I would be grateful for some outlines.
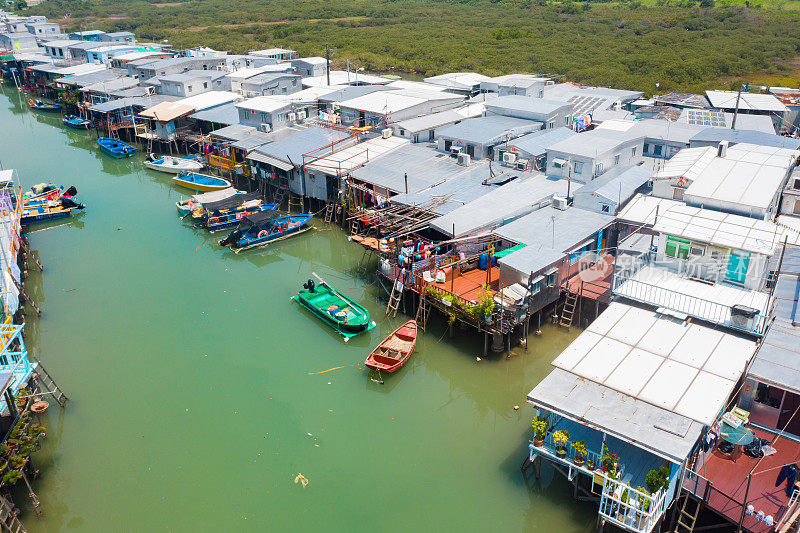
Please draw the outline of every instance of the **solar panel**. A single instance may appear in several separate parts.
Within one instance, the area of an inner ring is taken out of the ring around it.
[[[689,109],[687,115],[687,123],[695,125],[701,125],[715,127],[726,127],[725,115],[723,112],[706,110],[699,110]]]
[[[579,115],[592,112],[603,103],[607,100],[602,97],[578,95],[569,98],[569,102],[574,105],[573,115]]]

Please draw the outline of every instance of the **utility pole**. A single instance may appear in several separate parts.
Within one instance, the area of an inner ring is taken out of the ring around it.
[[[330,86],[330,50],[328,45],[326,43],[325,47],[326,55],[326,69],[327,81],[327,85]]]
[[[735,106],[734,115],[732,121],[731,130],[735,129],[736,122],[739,108],[740,100],[742,89],[741,84],[740,86],[737,95],[736,103]]]

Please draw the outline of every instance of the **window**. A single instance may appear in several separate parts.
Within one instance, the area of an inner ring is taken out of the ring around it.
[[[661,156],[663,147],[660,145],[654,145],[654,154],[657,156]]]
[[[558,270],[554,268],[545,272],[546,281],[545,282],[547,287],[555,287],[557,282],[557,276]]]
[[[603,165],[602,163],[598,163],[595,167],[595,175],[599,175],[600,174],[603,172]]]
[[[605,213],[609,213],[610,211],[610,206],[608,205],[603,204],[602,206],[601,204],[601,212]]]
[[[415,134],[413,137],[413,141],[414,143],[418,143],[419,141],[419,134]]]
[[[552,129],[554,126],[554,121],[550,121],[549,123],[548,121],[547,127],[548,129]]]
[[[673,190],[673,199],[676,200],[682,201],[684,197],[684,195],[685,189],[678,187],[674,187]]]
[[[190,84],[187,88],[189,93],[193,92],[192,91],[192,87]]]
[[[203,82],[203,88],[206,89],[208,88],[208,84],[207,82]]]
[[[568,126],[569,126],[570,121],[570,117],[568,116],[566,116],[564,117],[565,121],[565,125]]]
[[[618,154],[614,156],[614,165],[619,165],[620,159],[620,155]]]
[[[405,130],[401,128],[399,131],[399,135],[401,136],[405,136]]]
[[[541,277],[539,280],[531,284],[531,296],[538,294],[541,290]]]
[[[433,129],[429,131],[429,136],[428,140],[431,141],[433,141],[435,137],[435,132]]]
[[[797,177],[794,181],[794,189],[800,190],[800,179],[797,179]]]
[[[634,157],[636,156],[636,151],[637,147],[632,147],[631,152],[631,156]]]
[[[676,237],[669,236],[667,239],[664,254],[669,257],[684,259],[688,258],[691,241]]]
[[[643,152],[645,153],[649,153],[650,149],[650,145],[648,143],[644,143],[643,148]]]
[[[297,85],[297,79],[292,79],[291,83],[293,87]]]
[[[222,81],[220,80],[219,80],[216,82],[217,86],[221,86],[222,85]]]
[[[576,174],[581,174],[583,173],[584,163],[579,161],[577,161],[573,163],[573,169]]]

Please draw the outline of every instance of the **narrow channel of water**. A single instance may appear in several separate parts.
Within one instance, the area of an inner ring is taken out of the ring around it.
[[[72,399],[63,415],[54,410],[47,415],[48,439],[36,458],[44,475],[34,486],[43,504],[44,517],[37,520],[26,506],[25,519],[31,531],[348,530],[421,530],[588,531],[594,528],[595,506],[573,502],[571,487],[557,475],[547,488],[527,487],[518,469],[525,455],[532,411],[524,396],[550,369],[550,361],[576,335],[546,325],[541,337],[531,337],[528,352],[515,348],[513,357],[493,356],[478,362],[483,339],[467,331],[450,341],[440,320],[422,337],[410,362],[382,385],[369,381],[362,364],[370,348],[405,319],[384,320],[378,287],[351,273],[362,253],[341,231],[316,220],[316,230],[262,251],[234,255],[215,246],[216,238],[178,221],[174,204],[183,194],[167,176],[142,168],[141,159],[115,160],[99,153],[92,133],[63,129],[59,116],[32,114],[14,88],[4,84],[0,98],[0,164],[18,170],[24,187],[46,180],[76,186],[86,211],[74,219],[31,228],[30,241],[46,266],[43,276],[33,271],[26,285],[43,310],[41,320],[30,316],[24,338]],[[380,326],[347,344],[289,299],[313,271],[366,305]],[[310,479],[305,489],[293,482],[298,472]],[[308,374],[340,366],[344,368],[321,374]]]

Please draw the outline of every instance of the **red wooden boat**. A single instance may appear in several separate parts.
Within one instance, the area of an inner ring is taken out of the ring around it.
[[[409,358],[415,346],[417,335],[417,324],[415,320],[409,320],[380,343],[372,352],[365,361],[366,366],[381,373],[393,373],[404,365]]]

